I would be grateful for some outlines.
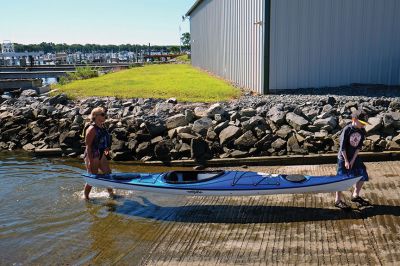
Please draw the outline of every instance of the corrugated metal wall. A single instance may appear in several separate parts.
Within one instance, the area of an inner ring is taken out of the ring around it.
[[[190,15],[191,34],[192,42],[192,64],[196,66],[214,73],[219,76],[232,81],[242,87],[248,88],[263,94],[263,48],[264,42],[263,25],[255,24],[257,22],[263,22],[264,0],[204,0]]]
[[[269,75],[270,89],[288,89],[346,85],[352,83],[379,83],[391,85],[400,85],[400,0],[271,0],[270,69]]]

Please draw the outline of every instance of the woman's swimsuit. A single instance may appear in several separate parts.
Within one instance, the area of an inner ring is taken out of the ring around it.
[[[101,159],[103,155],[105,150],[111,146],[111,141],[110,136],[106,129],[105,128],[101,128],[96,125],[92,125],[95,129],[96,130],[96,134],[92,144],[92,154],[93,158],[97,158]],[[87,147],[85,151],[85,157],[87,154]]]

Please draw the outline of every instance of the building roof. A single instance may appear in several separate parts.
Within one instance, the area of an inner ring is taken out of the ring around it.
[[[186,16],[190,16],[193,11],[205,0],[196,0],[196,1],[188,11],[186,14]]]

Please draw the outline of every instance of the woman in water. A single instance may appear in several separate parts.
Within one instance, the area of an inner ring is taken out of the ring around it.
[[[99,169],[100,169],[103,174],[110,174],[111,172],[108,161],[111,143],[111,138],[104,126],[106,115],[105,111],[102,107],[98,107],[93,109],[90,115],[91,124],[84,130],[85,142],[86,146],[85,153],[85,162],[88,173],[97,174]],[[89,194],[91,190],[92,186],[85,184],[84,191],[84,195],[86,199],[89,199]],[[113,197],[113,191],[110,187],[108,190],[110,197]]]

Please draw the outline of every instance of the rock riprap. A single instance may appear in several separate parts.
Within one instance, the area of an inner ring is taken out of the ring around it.
[[[367,137],[364,143],[363,151],[400,150],[400,99],[396,97],[381,97],[322,95],[290,95],[246,96],[231,101],[211,104],[199,103],[182,103],[174,99],[142,99],[92,98],[72,100],[61,94],[55,96],[39,95],[34,91],[27,90],[15,97],[0,97],[0,151],[22,149],[26,151],[41,149],[60,148],[65,155],[74,156],[84,153],[84,143],[81,135],[89,114],[94,107],[102,106],[107,109],[107,118],[106,125],[112,137],[111,153],[113,160],[155,160],[194,159],[200,162],[213,158],[283,155],[290,154],[331,153],[337,152],[341,129],[351,121],[351,112],[360,108],[369,114],[369,124],[366,128]]]

